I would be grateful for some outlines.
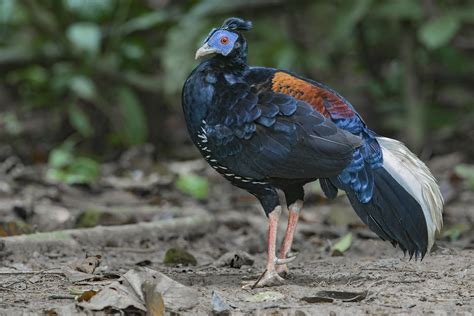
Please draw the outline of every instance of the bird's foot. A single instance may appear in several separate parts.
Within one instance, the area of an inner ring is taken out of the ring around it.
[[[287,265],[288,264],[281,264],[283,265],[279,265],[275,267],[276,272],[280,275],[285,276],[287,276],[289,273],[289,269]]]
[[[280,258],[276,259],[276,265],[275,269],[278,274],[284,276],[288,275],[289,273],[289,269],[287,265],[287,263],[289,263],[295,260],[296,258],[297,253],[289,253],[286,258]]]
[[[255,281],[253,281],[245,282],[243,286],[241,287],[244,289],[250,289],[266,287],[275,286],[283,284],[285,280],[280,276],[278,274],[275,270],[275,269],[270,270],[266,269],[259,278]]]

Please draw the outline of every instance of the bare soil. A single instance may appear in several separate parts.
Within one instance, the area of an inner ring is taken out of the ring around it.
[[[208,200],[198,201],[177,191],[173,186],[165,181],[153,184],[151,188],[116,187],[100,183],[95,187],[71,187],[32,180],[31,176],[5,180],[11,190],[4,190],[0,198],[0,209],[4,232],[15,235],[20,231],[52,231],[77,227],[84,212],[94,206],[101,213],[96,224],[109,225],[121,225],[191,216],[193,212],[212,219],[211,225],[191,233],[178,228],[154,237],[145,232],[123,238],[118,233],[115,240],[109,236],[106,244],[102,240],[82,242],[80,238],[73,244],[51,243],[46,247],[31,246],[20,251],[0,245],[0,315],[17,315],[24,313],[68,314],[77,294],[91,289],[99,290],[130,269],[139,266],[144,266],[161,272],[175,280],[199,291],[199,305],[180,314],[212,314],[212,295],[214,291],[231,309],[230,314],[269,315],[358,315],[365,314],[388,315],[396,314],[473,315],[474,309],[474,193],[451,181],[447,173],[437,173],[449,197],[445,212],[445,227],[459,228],[460,236],[441,237],[434,249],[423,261],[411,260],[389,244],[380,240],[357,219],[343,195],[334,201],[326,201],[314,186],[307,187],[307,202],[295,239],[294,249],[299,252],[296,260],[290,264],[290,273],[284,285],[261,289],[245,290],[241,288],[242,282],[257,278],[264,268],[266,240],[266,220],[257,202],[246,193],[232,187],[212,171],[198,163],[197,172],[210,178],[210,191]],[[95,280],[73,282],[60,270],[83,259],[88,255],[100,255],[102,262],[95,272],[103,276]],[[366,297],[357,302],[346,302],[338,299],[331,302],[308,303],[306,297],[313,297],[321,290],[352,292],[367,292]],[[216,266],[215,262],[225,253],[239,250],[247,252],[256,261],[251,265],[244,265],[238,268]],[[166,250],[174,247],[183,248],[196,258],[197,266],[167,265],[163,263]],[[351,248],[341,256],[332,256],[330,246],[349,231],[354,237]],[[19,213],[29,225],[21,228],[5,225],[18,219]],[[255,293],[269,292],[269,299],[255,302]],[[281,218],[280,237],[282,237],[286,223],[286,215]],[[28,198],[33,205],[43,205],[30,210],[24,205]],[[39,216],[40,211],[49,207],[52,211]]]

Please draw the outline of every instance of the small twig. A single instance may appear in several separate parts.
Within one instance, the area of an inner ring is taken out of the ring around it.
[[[397,283],[417,283],[426,281],[422,279],[419,279],[415,280],[389,280],[390,282]]]
[[[66,275],[65,276],[64,272],[46,271],[13,271],[11,272],[0,272],[0,275],[28,275],[43,274],[60,275],[65,277]]]
[[[139,248],[123,247],[103,247],[107,250],[112,250],[125,252],[134,253],[153,253],[158,251],[160,249],[156,248],[151,248],[143,249]]]
[[[375,297],[384,290],[385,290],[386,286],[381,288],[380,290],[376,292],[372,292],[370,291],[372,287],[379,284],[380,283],[384,282],[388,283],[388,280],[386,279],[381,279],[383,280],[378,280],[369,285],[366,290],[368,294],[367,295],[366,300],[368,300],[374,297]]]
[[[251,287],[251,289],[254,289],[263,277],[267,271],[267,270],[266,268],[256,281]]]
[[[404,272],[411,273],[434,273],[438,274],[439,272],[440,271],[435,271],[429,270],[423,271],[400,269],[401,270],[386,268],[360,268],[361,271],[378,271],[397,272],[401,272],[406,273]]]
[[[387,304],[377,304],[380,306],[392,308],[398,309],[402,309],[404,307],[400,306],[393,305]]]
[[[50,295],[49,294],[48,299],[70,299],[74,300],[75,298],[75,296],[71,295]]]

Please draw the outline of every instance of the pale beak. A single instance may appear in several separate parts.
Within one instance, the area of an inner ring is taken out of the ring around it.
[[[209,46],[209,44],[205,43],[202,47],[197,50],[195,55],[195,59],[197,59],[204,56],[215,53],[217,53],[217,51],[216,49]]]

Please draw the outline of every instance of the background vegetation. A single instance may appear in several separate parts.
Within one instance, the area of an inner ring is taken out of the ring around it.
[[[474,2],[461,0],[335,1],[295,1],[267,0],[249,1],[190,0],[184,1],[154,0],[143,1],[123,0],[0,0],[0,142],[7,144],[28,163],[49,162],[53,176],[66,180],[68,174],[60,174],[61,170],[93,177],[97,172],[95,162],[113,159],[126,148],[147,142],[155,144],[158,158],[186,158],[195,154],[190,148],[181,112],[180,90],[185,79],[195,65],[194,53],[210,29],[221,24],[223,19],[233,15],[251,19],[255,28],[246,35],[250,44],[250,64],[289,69],[308,77],[328,83],[348,98],[377,132],[402,139],[425,159],[448,152],[459,151],[473,158],[474,124]]]

